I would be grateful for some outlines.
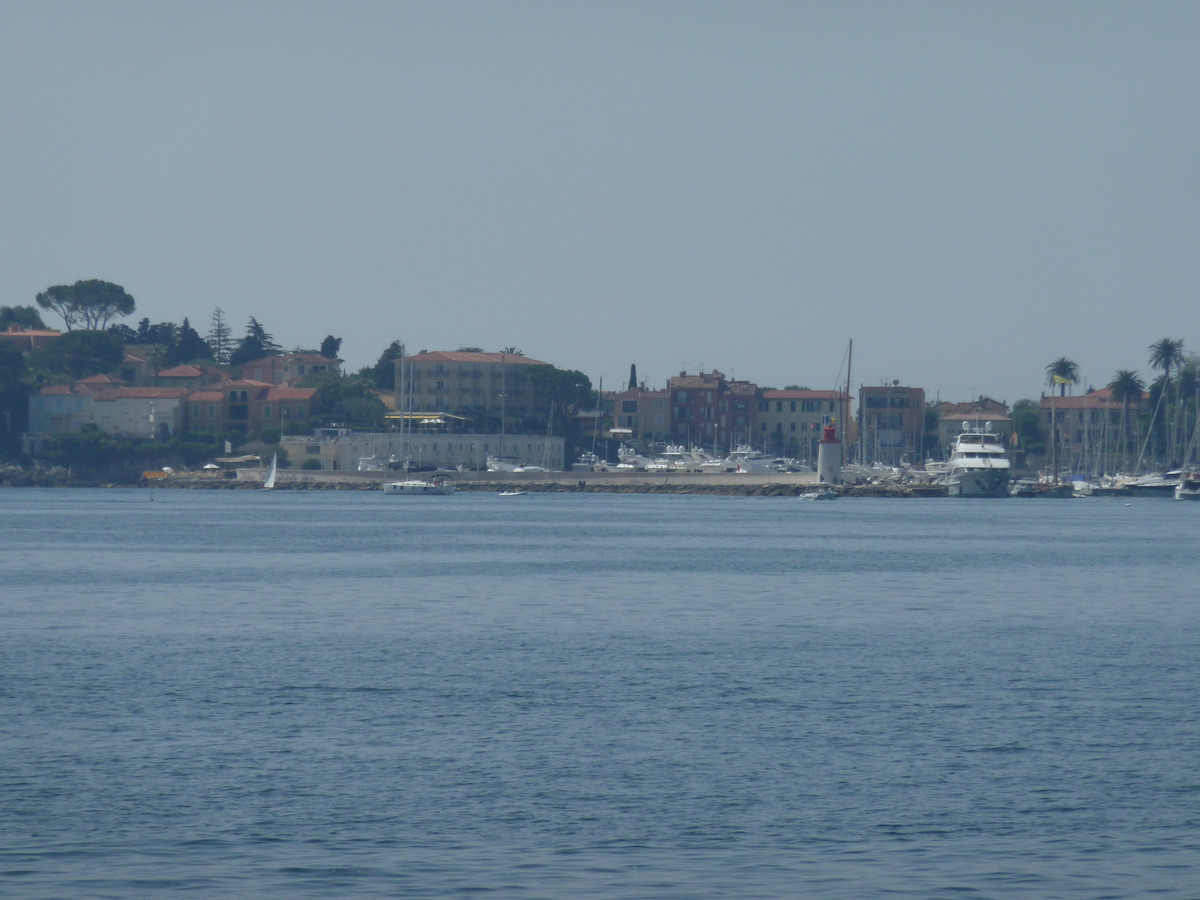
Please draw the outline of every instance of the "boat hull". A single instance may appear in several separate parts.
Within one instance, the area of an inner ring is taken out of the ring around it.
[[[953,473],[947,481],[947,496],[968,497],[1008,497],[1009,471],[1004,469],[982,469]]]
[[[426,495],[449,495],[454,493],[454,487],[451,483],[439,484],[417,481],[385,483],[382,487],[384,494]]]

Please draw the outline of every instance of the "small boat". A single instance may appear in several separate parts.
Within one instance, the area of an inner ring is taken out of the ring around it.
[[[1174,489],[1174,500],[1200,500],[1200,470],[1188,470],[1180,473],[1179,482]]]
[[[499,492],[499,496],[522,496],[527,494],[527,491],[513,490]]]
[[[803,492],[798,495],[798,499],[805,500],[832,500],[837,498],[839,494],[828,488],[818,489],[818,490]]]
[[[443,474],[437,474],[426,480],[408,480],[383,484],[382,489],[385,494],[434,495],[449,495],[454,493],[454,487],[449,477]]]

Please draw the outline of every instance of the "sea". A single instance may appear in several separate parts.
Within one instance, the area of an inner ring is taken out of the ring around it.
[[[1162,500],[878,500],[580,494],[385,496],[375,492],[0,489],[0,898],[855,898],[1198,898],[1200,889],[1200,505]]]

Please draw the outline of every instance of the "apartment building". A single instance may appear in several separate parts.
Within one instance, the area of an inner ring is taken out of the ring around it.
[[[832,421],[843,422],[848,408],[849,394],[837,391],[791,390],[763,390],[756,401],[759,442],[760,447],[766,451],[804,460],[815,460],[822,427]]]
[[[757,425],[756,385],[745,381],[727,380],[722,372],[715,370],[692,375],[682,372],[668,381],[671,426],[670,439],[676,443],[708,447],[727,452],[739,445],[752,443],[756,435]]]
[[[306,376],[326,372],[335,372],[340,373],[342,360],[327,358],[318,354],[293,352],[262,358],[245,363],[240,366],[241,377],[248,380],[291,387]]]
[[[859,407],[859,420],[862,446],[865,454],[864,461],[881,463],[887,465],[897,465],[906,460],[916,461],[922,450],[925,415],[925,391],[920,388],[902,386],[895,384],[860,388]]]
[[[612,394],[614,429],[623,434],[626,429],[630,438],[650,442],[662,442],[668,440],[671,431],[670,410],[670,391],[646,389],[644,382],[641,386]]]
[[[543,417],[549,413],[548,402],[539,396],[528,378],[532,368],[551,365],[536,359],[511,354],[461,351],[423,351],[402,361],[405,373],[401,374],[401,360],[395,360],[397,395],[407,397],[410,411],[445,411],[465,417],[500,417],[503,412],[510,420]]]
[[[216,433],[228,431],[239,431],[246,434],[256,434],[266,426],[286,427],[292,424],[305,424],[312,411],[312,405],[318,389],[278,386],[253,380],[241,380],[224,382],[194,392],[188,399],[190,410],[188,424],[189,430]]]

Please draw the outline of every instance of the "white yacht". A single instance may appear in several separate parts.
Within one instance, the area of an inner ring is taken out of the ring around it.
[[[1010,463],[1000,438],[988,431],[968,431],[969,423],[964,423],[964,432],[957,438],[949,462],[949,471],[946,478],[949,496],[1007,497],[1010,475]]]
[[[1200,470],[1185,470],[1180,473],[1179,481],[1174,490],[1174,500],[1200,500]]]
[[[435,474],[426,481],[412,479],[403,481],[384,483],[382,489],[385,494],[428,495],[449,495],[454,493],[454,485],[446,474]]]

